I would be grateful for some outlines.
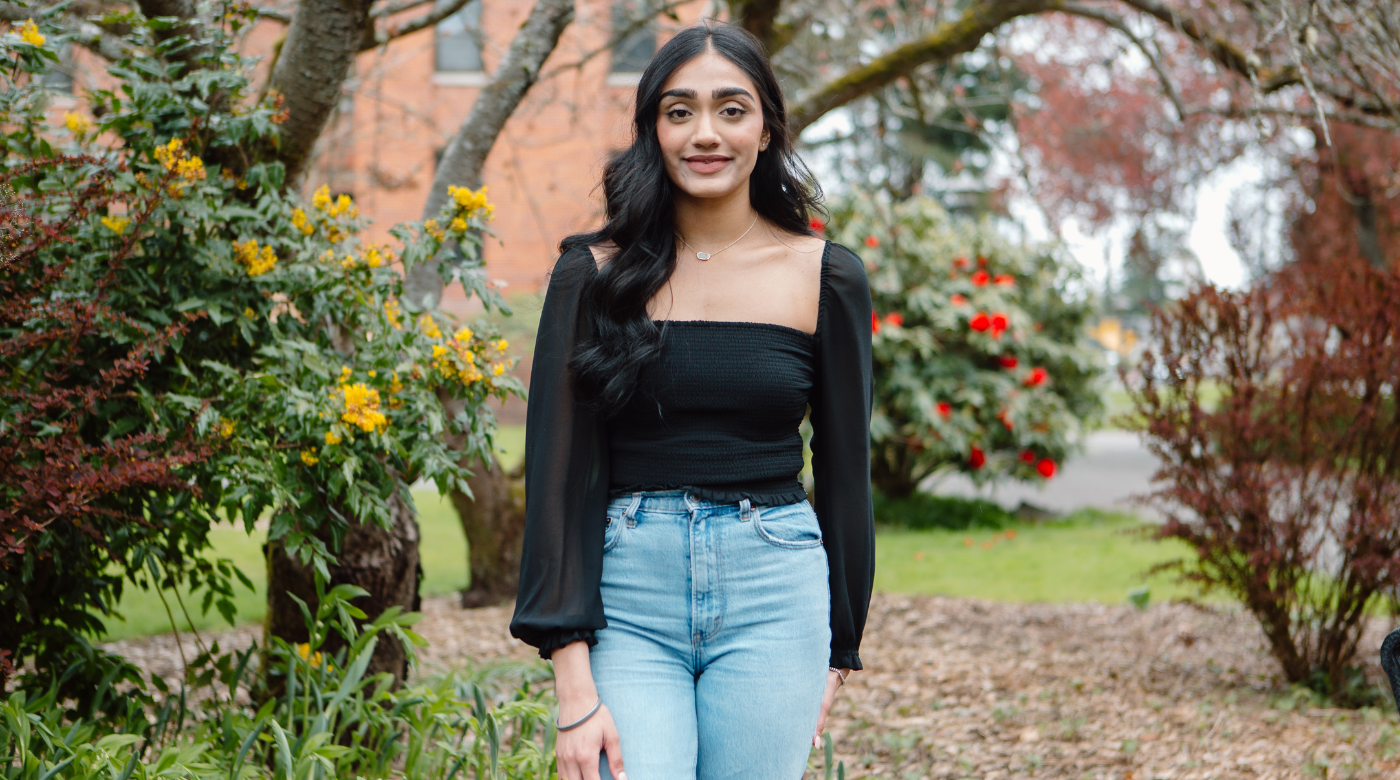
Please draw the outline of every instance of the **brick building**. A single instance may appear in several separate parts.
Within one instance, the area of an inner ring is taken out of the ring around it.
[[[677,23],[666,19],[639,29],[626,22],[638,0],[578,0],[576,17],[545,66],[544,74],[507,125],[487,161],[484,178],[496,208],[493,226],[501,242],[489,241],[485,254],[492,275],[514,290],[538,288],[554,259],[560,238],[597,224],[603,208],[597,186],[605,156],[628,142],[633,92],[642,67]],[[308,180],[308,192],[323,184],[354,197],[362,212],[375,220],[371,235],[383,241],[393,223],[419,218],[433,177],[435,160],[460,124],[532,6],[530,0],[475,0],[437,27],[411,34],[360,56],[346,88],[345,99],[323,137]],[[280,24],[265,21],[252,31],[245,43],[247,53],[269,51],[283,30]],[[695,0],[675,7],[681,25],[691,23],[710,10],[708,0]],[[446,309],[466,313],[459,288],[443,302]],[[608,49],[609,40],[630,28],[634,31],[618,46]],[[420,8],[402,14],[406,20],[424,12]]]

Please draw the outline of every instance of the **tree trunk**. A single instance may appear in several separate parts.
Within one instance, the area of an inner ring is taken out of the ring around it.
[[[421,577],[419,553],[419,529],[407,503],[395,493],[389,500],[391,527],[387,530],[375,524],[352,521],[339,550],[334,550],[328,532],[319,535],[336,554],[336,563],[329,568],[331,578],[326,587],[347,583],[369,590],[369,595],[354,602],[372,621],[393,605],[411,612],[419,608],[418,584]],[[305,602],[314,614],[317,607],[314,569],[287,553],[281,541],[274,541],[265,546],[267,560],[268,604],[265,633],[291,643],[305,643],[309,636],[300,609],[289,593]],[[398,640],[384,635],[377,644],[365,677],[387,671],[393,675],[397,685],[402,683],[408,671],[406,650]],[[346,644],[338,633],[333,632],[322,649],[332,654]]]
[[[328,119],[340,100],[345,79],[365,36],[365,28],[374,29],[369,13],[372,0],[299,0],[284,42],[270,78],[271,89],[281,94],[288,116],[280,128],[280,141],[277,155],[286,165],[288,185],[296,187],[304,171],[314,146],[324,130]]]
[[[475,464],[475,475],[468,480],[474,498],[455,490],[450,494],[469,544],[470,582],[468,589],[461,593],[461,603],[464,608],[474,608],[494,605],[513,598],[517,589],[525,512],[523,481],[523,464],[508,474],[503,471],[498,461],[493,458],[489,468],[483,468],[480,463]]]

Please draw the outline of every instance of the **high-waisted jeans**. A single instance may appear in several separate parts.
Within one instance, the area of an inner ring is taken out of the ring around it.
[[[590,658],[595,683],[618,728],[627,780],[713,780],[736,778],[756,780],[799,780],[805,770],[827,677],[830,640],[828,566],[815,513],[807,501],[773,508],[699,500],[683,490],[627,494],[611,501],[608,512],[601,594],[608,626],[598,633]],[[602,777],[611,780],[605,756],[600,763]]]

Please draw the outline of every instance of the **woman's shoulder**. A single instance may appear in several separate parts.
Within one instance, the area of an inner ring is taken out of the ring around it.
[[[868,298],[869,286],[864,261],[852,249],[833,241],[827,241],[822,264],[822,285],[824,289],[831,288],[840,291],[851,291],[864,293]]]

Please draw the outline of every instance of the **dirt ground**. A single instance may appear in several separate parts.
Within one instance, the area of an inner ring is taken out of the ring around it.
[[[1257,629],[1248,616],[1181,605],[1156,605],[1146,610],[1093,604],[1021,605],[948,598],[876,595],[861,652],[867,670],[854,674],[834,707],[831,728],[847,778],[880,777],[913,780],[1043,778],[1083,780],[1282,780],[1286,778],[1400,778],[1400,718],[1391,707],[1351,710],[1319,708],[1280,684]],[[463,611],[450,598],[426,599],[420,632],[432,643],[423,656],[423,673],[535,658],[533,651],[508,636],[509,607]],[[176,679],[182,666],[173,637],[162,636],[108,645],[148,670]],[[1370,680],[1382,679],[1374,657],[1382,635],[1378,625],[1362,644]],[[258,637],[255,627],[217,635],[222,647],[245,646]],[[814,753],[812,778],[822,778],[820,753]]]

